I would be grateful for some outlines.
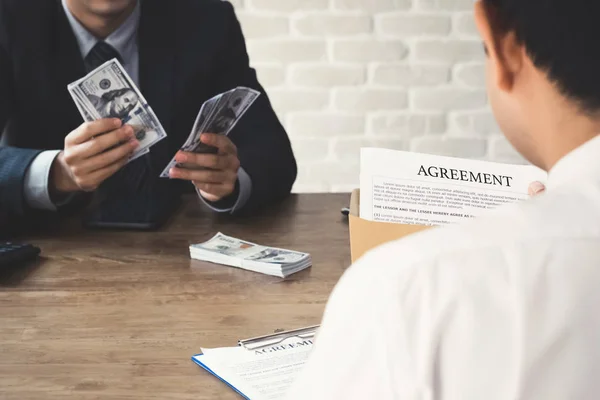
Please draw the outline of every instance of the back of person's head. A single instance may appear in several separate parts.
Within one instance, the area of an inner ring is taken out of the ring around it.
[[[600,10],[600,1],[588,0],[481,0],[476,6],[476,19],[488,53],[488,86],[491,102],[498,120],[509,140],[531,161],[542,164],[534,147],[540,145],[539,138],[531,138],[534,129],[541,130],[540,119],[552,120],[554,112],[560,110],[592,120],[600,116],[600,29],[598,18]]]

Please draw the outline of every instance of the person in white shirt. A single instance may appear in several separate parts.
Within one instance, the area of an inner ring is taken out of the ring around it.
[[[600,49],[598,45],[600,2],[581,0],[479,0],[475,6],[476,23],[486,46],[488,86],[492,106],[505,135],[530,162],[550,172],[545,192],[528,201],[498,209],[487,216],[464,224],[433,229],[383,246],[366,255],[347,271],[330,298],[311,358],[289,393],[289,399],[508,400],[600,400]]]

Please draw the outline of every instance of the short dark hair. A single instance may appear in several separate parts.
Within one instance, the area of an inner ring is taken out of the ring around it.
[[[565,96],[576,103],[583,112],[597,117],[600,113],[600,1],[596,0],[483,0],[492,21],[493,28],[501,33],[514,32],[517,38],[525,47],[536,67],[547,73],[549,78]]]

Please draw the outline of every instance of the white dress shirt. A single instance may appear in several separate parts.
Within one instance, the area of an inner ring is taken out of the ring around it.
[[[546,194],[522,203],[502,207],[482,218],[459,225],[433,229],[383,246],[369,253],[348,270],[333,292],[310,359],[290,394],[289,400],[353,399],[444,400],[594,400],[600,399],[600,136],[562,158],[550,173]]]
[[[49,150],[41,153],[32,163],[25,177],[25,198],[29,206],[33,208],[54,211],[59,204],[54,204],[50,198],[48,186],[51,167],[60,150]],[[122,25],[103,41],[112,46],[120,55],[125,69],[135,83],[139,88],[139,55],[137,39],[137,34],[141,13],[141,4],[138,0],[136,8]],[[62,5],[70,25],[75,35],[82,57],[85,58],[97,43],[98,39],[83,26],[69,10],[66,0],[62,0]],[[238,172],[239,189],[239,196],[233,207],[228,209],[219,209],[207,203],[203,196],[198,196],[213,210],[219,212],[232,212],[244,206],[249,199],[252,187],[251,178],[241,167]],[[66,201],[70,200],[69,196]]]

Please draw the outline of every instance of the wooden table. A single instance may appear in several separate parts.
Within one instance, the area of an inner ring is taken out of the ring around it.
[[[2,276],[0,283],[0,400],[53,399],[238,399],[234,392],[192,363],[190,357],[202,347],[234,346],[238,339],[266,334],[277,329],[291,329],[319,323],[328,295],[350,262],[347,221],[338,211],[349,202],[349,195],[297,195],[260,216],[246,217],[216,216],[204,211],[195,198],[189,198],[171,224],[160,232],[95,232],[81,229],[78,221],[68,221],[54,232],[23,238],[42,247],[44,257],[29,269]],[[310,252],[313,257],[313,267],[285,280],[236,269],[189,260],[188,245],[206,240],[218,231],[258,243]]]

